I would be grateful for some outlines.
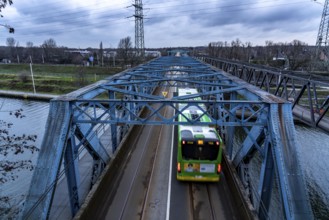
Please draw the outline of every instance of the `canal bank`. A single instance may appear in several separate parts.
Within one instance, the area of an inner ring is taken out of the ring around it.
[[[0,97],[9,98],[25,99],[29,100],[40,101],[44,101],[48,102],[52,99],[58,97],[58,95],[46,94],[36,93],[22,92],[18,91],[0,90]]]

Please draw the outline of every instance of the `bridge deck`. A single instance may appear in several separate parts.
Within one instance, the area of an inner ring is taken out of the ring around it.
[[[124,152],[120,159],[113,161],[108,170],[96,185],[97,189],[93,190],[87,202],[83,206],[77,214],[74,219],[134,219],[138,218],[143,219],[209,219],[210,215],[214,219],[253,219],[248,216],[249,210],[243,210],[243,200],[235,201],[233,195],[238,193],[237,189],[227,183],[227,179],[235,178],[231,176],[227,178],[230,173],[226,168],[222,174],[220,183],[183,183],[176,180],[176,165],[175,161],[176,155],[174,149],[173,156],[174,160],[170,161],[172,148],[175,148],[172,141],[174,132],[172,126],[150,126],[135,127],[122,147]],[[231,193],[232,189],[235,193]]]
[[[113,193],[129,182],[128,186],[135,186],[133,179],[139,179],[146,174],[134,175],[140,171],[150,171],[150,164],[145,165],[144,163],[158,156],[146,153],[146,159],[140,158],[138,163],[133,163],[132,168],[139,167],[143,168],[130,171],[129,178],[121,184],[111,181],[117,176],[121,181],[125,170],[107,169],[107,174],[101,174],[106,165],[117,166],[119,161],[123,161],[124,155],[129,155],[128,160],[133,159],[128,152],[117,151],[119,142],[125,139],[127,127],[134,125],[147,125],[149,132],[157,131],[156,127],[178,125],[215,126],[220,129],[225,136],[226,151],[230,164],[239,176],[241,191],[247,194],[244,198],[261,219],[268,218],[272,197],[272,190],[275,180],[280,192],[278,196],[283,203],[280,210],[287,219],[313,218],[296,148],[297,144],[292,117],[291,103],[261,90],[222,71],[217,70],[189,57],[162,57],[151,62],[126,71],[51,101],[50,112],[37,166],[34,173],[31,188],[25,204],[24,217],[33,219],[46,218],[49,214],[60,171],[64,160],[71,211],[75,215],[83,205],[84,198],[81,192],[81,184],[82,178],[78,170],[84,165],[77,159],[82,149],[86,149],[93,160],[90,185],[101,175],[109,175],[102,187],[94,190],[103,193],[104,188],[111,188]],[[212,215],[217,215],[215,209],[221,207],[220,198],[213,199],[213,195],[223,194],[219,186],[205,187],[190,183],[189,186],[180,190],[186,193],[191,209],[187,210],[193,216],[203,215],[198,204],[206,204]],[[151,178],[151,173],[147,172],[145,178],[135,182],[140,187],[128,189],[132,193],[126,196],[121,210],[135,203],[134,213],[144,214],[139,207],[148,207],[147,196],[153,194],[143,190]],[[194,87],[198,89],[198,94],[181,97],[167,97],[158,89],[173,89],[178,87]],[[186,123],[175,120],[180,116],[184,116],[183,109],[192,107],[198,109],[201,115],[207,114],[211,121],[203,122],[194,117],[186,119]],[[146,137],[150,137],[151,144],[146,149],[147,143],[139,144],[137,151],[147,152],[157,145],[159,135],[147,133]],[[100,140],[100,131],[105,124],[111,129],[110,150]],[[234,146],[235,126],[240,126],[243,132],[241,144]],[[115,200],[116,194],[112,194],[101,201],[94,201],[89,204],[96,206]],[[251,164],[258,160],[259,173],[250,174]],[[123,211],[118,214],[125,217],[131,215]],[[184,104],[184,108],[178,109],[177,104]],[[208,200],[204,202],[204,195],[208,195]],[[237,112],[242,112],[241,117],[237,117]],[[149,114],[141,114],[141,110],[145,111]],[[156,126],[150,131],[149,126]],[[247,111],[251,116],[244,115]],[[176,113],[167,115],[170,111]],[[141,196],[147,200],[140,200]],[[136,146],[135,142],[129,145]],[[108,214],[103,209],[102,213]]]

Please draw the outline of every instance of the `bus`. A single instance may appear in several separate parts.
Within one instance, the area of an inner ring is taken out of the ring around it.
[[[221,138],[214,127],[208,126],[179,125],[177,129],[177,179],[181,181],[192,181],[215,182],[219,181],[220,179],[222,152],[223,143]],[[178,120],[181,122],[187,121],[186,118],[197,119],[203,122],[210,122],[211,119],[206,115],[201,116],[203,111],[199,109],[206,107],[202,105],[198,107],[190,107],[186,108],[182,113],[184,115],[179,115]],[[182,96],[194,94],[198,94],[197,89],[191,88],[178,88],[178,96]],[[179,104],[179,111],[186,105],[184,104]],[[201,98],[199,97],[193,100],[201,100]]]

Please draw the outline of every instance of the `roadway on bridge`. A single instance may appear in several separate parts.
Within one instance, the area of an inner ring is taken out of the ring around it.
[[[130,148],[120,160],[120,161],[113,165],[104,177],[110,179],[105,186],[100,187],[102,190],[95,194],[92,200],[94,204],[89,204],[86,209],[82,209],[75,219],[242,219],[232,198],[230,189],[223,173],[219,183],[198,183],[180,182],[176,180],[176,157],[175,128],[167,125],[157,126],[146,125],[148,126],[135,126],[125,146]],[[173,115],[173,112],[165,110],[165,115]],[[105,177],[110,174],[111,178]]]

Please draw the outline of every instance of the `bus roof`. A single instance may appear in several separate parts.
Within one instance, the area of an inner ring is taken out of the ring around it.
[[[198,93],[197,89],[193,88],[178,88],[178,96],[181,96],[194,94],[198,94]]]
[[[201,135],[205,138],[203,139],[218,139],[218,136],[216,135],[216,131],[214,128],[207,126],[187,126],[183,125],[181,126],[180,127],[181,137],[182,139],[186,138],[187,139],[191,139]]]

